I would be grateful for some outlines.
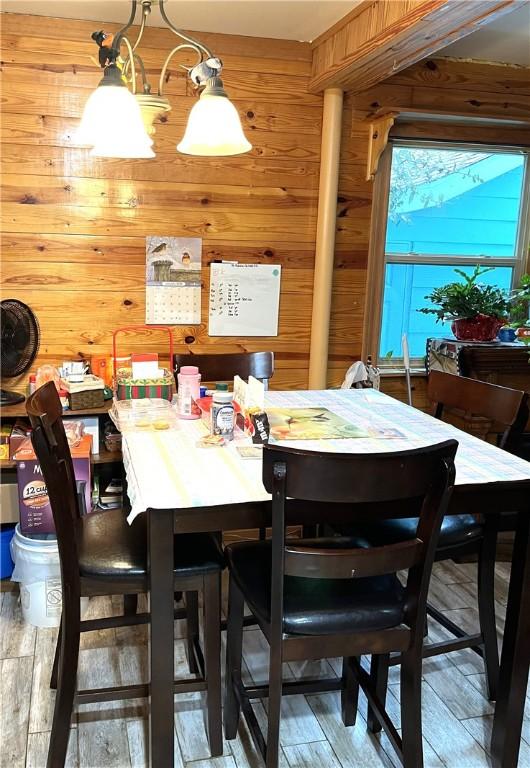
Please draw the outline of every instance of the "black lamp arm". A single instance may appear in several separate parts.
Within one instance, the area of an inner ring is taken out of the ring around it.
[[[137,7],[137,0],[131,0],[131,12],[128,20],[126,24],[119,30],[114,39],[113,44],[113,49],[117,51],[118,55],[120,50],[121,42],[126,33],[133,24],[135,19]]]

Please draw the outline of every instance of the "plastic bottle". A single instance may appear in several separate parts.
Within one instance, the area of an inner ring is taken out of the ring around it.
[[[69,410],[69,405],[68,392],[64,389],[59,389],[58,393],[62,407],[63,412]]]
[[[182,366],[177,376],[178,385],[177,404],[177,413],[180,419],[196,419],[200,417],[201,412],[197,402],[200,396],[200,381],[201,377],[197,366]]]
[[[228,440],[232,440],[234,431],[234,408],[232,398],[233,396],[231,392],[216,390],[213,394],[211,413],[211,433],[214,435],[219,435]]]

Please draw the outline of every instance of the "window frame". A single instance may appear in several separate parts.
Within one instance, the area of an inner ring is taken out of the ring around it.
[[[490,266],[512,267],[512,288],[519,283],[521,275],[530,269],[530,147],[501,144],[460,142],[454,139],[449,141],[396,138],[391,137],[381,157],[374,183],[368,259],[366,299],[363,334],[363,360],[369,355],[381,369],[403,368],[403,358],[401,354],[389,360],[379,356],[384,294],[386,265],[392,263],[437,265],[474,266],[478,263]],[[480,151],[520,153],[525,157],[521,198],[514,257],[487,257],[447,255],[385,253],[391,175],[392,157],[394,147],[473,150]],[[424,368],[423,357],[410,358],[411,368]]]

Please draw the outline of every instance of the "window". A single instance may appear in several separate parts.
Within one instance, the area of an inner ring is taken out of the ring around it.
[[[454,144],[415,144],[403,142],[392,145],[386,228],[382,307],[379,340],[379,360],[389,356],[391,361],[402,358],[402,335],[407,334],[411,357],[419,360],[425,356],[426,338],[451,336],[449,325],[435,322],[434,316],[418,313],[417,309],[430,304],[425,298],[434,288],[459,279],[453,270],[457,267],[471,273],[476,264],[494,267],[481,280],[509,290],[517,282],[523,269],[525,226],[528,216],[528,195],[524,191],[528,183],[528,153],[524,150],[475,147]]]

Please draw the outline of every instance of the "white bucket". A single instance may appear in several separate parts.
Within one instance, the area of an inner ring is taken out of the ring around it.
[[[58,626],[60,622],[62,602],[60,564],[57,539],[41,540],[33,539],[22,535],[17,524],[11,544],[11,554],[15,565],[11,580],[20,582],[20,590],[22,614],[25,621],[37,627],[51,627]]]
[[[27,537],[21,534],[18,523],[11,541],[11,554],[15,565],[11,579],[20,583],[20,590],[22,614],[25,621],[37,627],[52,627],[59,626],[62,607],[62,594],[59,553],[56,539],[38,540]],[[81,598],[81,610],[82,614],[88,603],[88,598]]]

